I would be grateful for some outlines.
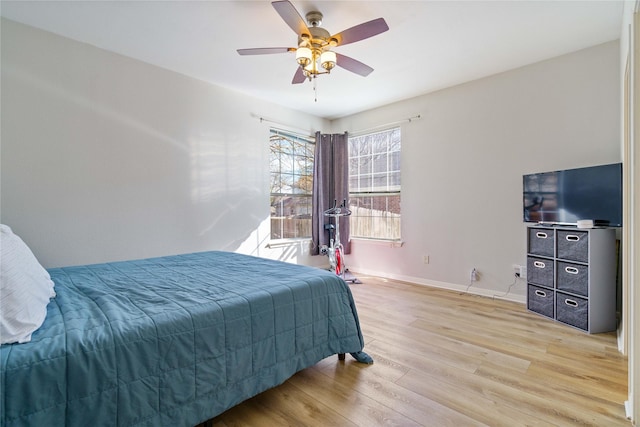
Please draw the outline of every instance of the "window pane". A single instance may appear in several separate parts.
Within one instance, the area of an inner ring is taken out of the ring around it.
[[[358,182],[357,177],[350,176],[349,179],[349,188],[356,189],[356,192],[358,187]]]
[[[385,174],[377,174],[373,176],[373,189],[376,191],[386,191],[387,189],[387,175]]]
[[[292,192],[293,177],[292,174],[288,173],[282,173],[281,175],[280,173],[281,185],[281,193],[286,194],[291,194]]]
[[[383,135],[379,134],[378,135],[374,135],[372,138],[372,150],[374,154],[379,153],[386,153],[387,151],[388,138],[387,135]]]
[[[387,159],[386,152],[384,155],[380,155],[376,156],[373,160],[373,172],[386,172],[387,170]]]
[[[271,236],[273,239],[294,238],[309,237],[311,234],[311,196],[284,196],[282,197],[272,197],[271,210]]]
[[[360,180],[360,191],[370,191],[372,188],[372,176],[370,175],[361,175]]]
[[[271,179],[270,190],[271,194],[276,193],[281,193],[282,191],[281,189],[282,185],[280,179],[280,174],[276,173],[271,173]]]
[[[370,155],[365,157],[360,157],[359,160],[359,169],[358,173],[361,174],[366,174],[371,173],[372,169],[372,163]]]
[[[389,160],[389,169],[395,171],[399,171],[400,169],[400,152],[398,151],[393,151],[395,152],[390,152],[388,156]]]
[[[401,238],[400,194],[390,194],[392,195],[372,196],[351,196],[350,203],[350,208],[352,212],[351,219],[351,227],[350,231],[352,237],[397,240]]]
[[[389,174],[389,190],[392,191],[399,191],[400,189],[400,173],[398,170],[397,172],[393,172]]]
[[[293,157],[290,150],[286,149],[282,151],[280,159],[281,170],[281,173],[290,173],[292,172],[294,168]]]
[[[357,137],[353,138],[350,138],[349,150],[352,156],[360,156],[370,154],[370,145],[365,141],[365,137]]]
[[[350,157],[349,160],[349,174],[350,178],[356,176],[356,178],[359,170],[359,162],[358,158],[354,157]]]

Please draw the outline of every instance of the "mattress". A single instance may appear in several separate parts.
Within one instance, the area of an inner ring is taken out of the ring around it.
[[[283,382],[296,372],[336,353],[352,353],[362,351],[363,340],[352,294],[345,281],[328,271],[228,252],[204,252],[131,261],[49,269],[57,295],[49,304],[45,322],[28,343],[0,346],[2,396],[0,400],[3,426],[52,425],[81,426],[192,426],[205,421],[246,399]]]

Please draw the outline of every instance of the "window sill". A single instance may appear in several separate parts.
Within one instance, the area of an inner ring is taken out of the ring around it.
[[[351,240],[356,241],[366,242],[368,244],[383,246],[394,248],[399,248],[404,245],[404,241],[400,240],[396,240],[374,239],[368,238],[352,237]]]
[[[280,248],[285,247],[296,246],[304,243],[309,244],[312,242],[309,238],[293,238],[291,239],[282,239],[269,241],[265,246],[265,248],[272,249]]]

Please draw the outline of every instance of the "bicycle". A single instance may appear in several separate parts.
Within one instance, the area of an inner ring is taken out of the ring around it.
[[[344,249],[340,239],[340,232],[339,228],[340,224],[340,217],[351,215],[352,212],[346,206],[346,198],[340,207],[337,206],[336,200],[333,207],[324,211],[324,215],[328,217],[333,217],[335,222],[335,227],[331,224],[325,225],[325,229],[329,229],[330,235],[329,245],[323,245],[320,250],[321,253],[328,256],[330,264],[330,270],[344,279],[344,274],[346,270],[344,266]],[[331,229],[335,228],[335,237],[331,239]]]

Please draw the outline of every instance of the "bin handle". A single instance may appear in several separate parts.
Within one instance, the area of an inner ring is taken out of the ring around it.
[[[566,268],[565,266],[565,271],[570,274],[574,274],[574,275],[579,273],[579,270],[577,268],[573,267],[571,267],[567,266]]]
[[[534,261],[533,265],[538,268],[545,268],[545,263],[540,261]]]
[[[565,304],[573,307],[577,307],[578,305],[578,303],[574,300],[569,299],[565,299]]]
[[[546,238],[548,237],[547,233],[543,232],[537,232],[536,235],[536,237],[541,238]]]
[[[576,235],[575,235],[570,234],[566,236],[566,240],[576,242],[580,240],[580,236]]]
[[[535,294],[538,296],[542,297],[546,297],[547,296],[546,292],[539,290],[535,290]]]

